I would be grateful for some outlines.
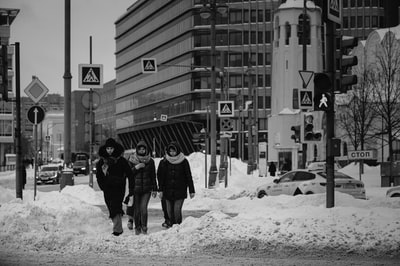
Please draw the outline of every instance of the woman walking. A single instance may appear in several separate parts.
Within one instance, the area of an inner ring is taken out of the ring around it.
[[[112,220],[113,224],[113,235],[118,236],[123,233],[122,222],[122,216],[124,213],[122,207],[126,186],[126,180],[128,177],[129,183],[129,195],[133,190],[133,173],[126,159],[122,156],[124,149],[122,145],[117,143],[114,139],[110,138],[106,140],[104,145],[100,147],[98,152],[100,159],[96,166],[96,176],[98,184],[104,195],[105,202],[109,212],[109,216]]]
[[[157,193],[157,187],[155,167],[154,160],[150,156],[147,144],[143,141],[139,141],[136,147],[136,152],[130,156],[129,161],[132,167],[134,183],[133,194],[133,207],[127,207],[127,214],[129,215],[128,228],[133,229],[133,219],[135,224],[135,234],[137,235],[141,233],[147,234],[148,228],[147,226],[148,222],[148,204],[151,196],[156,197]]]
[[[165,199],[169,221],[168,227],[170,227],[174,224],[180,224],[182,221],[182,208],[184,201],[187,197],[187,191],[189,190],[190,199],[195,196],[195,191],[189,163],[181,151],[179,145],[175,142],[171,142],[166,149],[166,154],[163,160],[161,161],[157,170],[157,176],[159,183],[160,198]]]

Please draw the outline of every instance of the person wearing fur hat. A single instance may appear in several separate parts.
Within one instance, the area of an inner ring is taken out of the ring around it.
[[[150,157],[150,153],[147,144],[141,139],[136,146],[136,152],[129,157],[129,162],[132,168],[134,182],[133,197],[133,207],[128,206],[127,211],[128,216],[129,214],[128,227],[131,231],[133,228],[133,219],[135,224],[135,235],[142,233],[147,235],[148,207],[150,196],[156,197],[158,189],[157,187],[155,165],[154,160]]]
[[[190,167],[188,160],[186,159],[179,146],[176,142],[171,142],[167,147],[164,159],[160,161],[157,171],[157,176],[159,183],[160,198],[165,199],[169,221],[168,227],[170,227],[174,224],[180,224],[182,221],[182,208],[184,201],[187,197],[188,190],[191,199],[195,196],[195,190]]]
[[[105,202],[109,212],[109,216],[112,220],[113,224],[113,235],[118,236],[123,233],[122,222],[122,216],[124,213],[122,207],[125,194],[126,184],[126,180],[128,177],[129,185],[129,193],[133,192],[133,173],[127,160],[123,156],[124,149],[122,145],[116,142],[112,137],[106,140],[104,145],[99,148],[99,153],[100,158],[96,165],[97,169],[96,174],[97,181],[100,188],[103,191]]]

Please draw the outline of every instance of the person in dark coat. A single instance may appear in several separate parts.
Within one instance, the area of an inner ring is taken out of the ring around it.
[[[26,167],[25,163],[23,163],[22,168],[22,188],[24,191],[27,180],[27,176]]]
[[[162,161],[161,159],[157,172],[159,183],[160,198],[164,198],[166,202],[167,211],[169,219],[168,227],[170,227],[174,224],[180,224],[182,221],[182,208],[184,201],[187,197],[187,191],[189,190],[190,199],[195,196],[195,191],[189,163],[181,151],[179,145],[175,142],[171,142],[166,149],[166,155]]]
[[[150,153],[148,147],[144,141],[139,141],[136,147],[136,152],[130,156],[129,161],[132,168],[134,182],[133,197],[133,207],[129,206],[127,208],[127,214],[129,215],[128,228],[132,230],[133,224],[133,217],[135,224],[135,232],[137,236],[139,233],[147,234],[148,204],[151,196],[156,197],[158,189],[156,179],[156,173],[154,160],[150,157]]]
[[[271,162],[269,166],[269,169],[268,170],[270,174],[270,176],[275,176],[276,171],[276,167],[274,163],[275,162]]]
[[[105,201],[109,212],[109,216],[112,220],[113,224],[113,235],[117,236],[123,233],[122,222],[122,217],[124,213],[122,206],[125,194],[126,184],[126,180],[128,177],[129,185],[129,194],[133,193],[133,174],[127,160],[123,156],[124,149],[122,145],[116,142],[112,137],[106,140],[104,145],[99,148],[99,153],[100,158],[96,165],[97,169],[96,174],[97,181],[100,188],[103,192]]]

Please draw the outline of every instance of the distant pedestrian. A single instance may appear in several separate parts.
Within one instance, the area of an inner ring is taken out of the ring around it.
[[[270,176],[273,176],[274,178],[276,171],[276,167],[274,163],[275,162],[271,162],[269,166],[269,169],[268,170],[270,174]]]
[[[171,142],[167,147],[164,159],[160,161],[157,173],[157,177],[159,181],[160,198],[165,199],[169,221],[168,222],[168,227],[170,227],[174,224],[180,224],[182,221],[182,208],[184,201],[187,197],[188,190],[191,199],[195,196],[195,191],[189,163],[182,152],[179,146],[176,142]]]
[[[24,162],[22,165],[22,188],[24,191],[27,180],[27,177],[26,166]]]
[[[123,233],[122,222],[122,216],[124,213],[122,206],[125,194],[126,184],[126,180],[128,177],[129,185],[129,194],[133,194],[133,174],[127,160],[123,156],[124,149],[122,145],[116,142],[112,137],[106,140],[104,145],[99,148],[99,153],[100,158],[96,166],[97,171],[96,172],[97,181],[100,188],[103,192],[105,201],[109,212],[109,216],[112,220],[113,224],[113,235],[118,236]]]
[[[133,193],[133,207],[127,206],[127,213],[129,217],[128,223],[128,227],[131,231],[133,228],[133,219],[135,224],[135,232],[137,236],[139,233],[147,234],[148,228],[147,226],[148,222],[148,204],[151,196],[156,197],[158,189],[157,187],[155,165],[154,161],[151,157],[147,144],[143,141],[139,141],[136,147],[136,152],[129,157],[129,162],[132,168],[134,184]]]

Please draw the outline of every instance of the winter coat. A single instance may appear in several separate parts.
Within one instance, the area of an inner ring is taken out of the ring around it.
[[[269,167],[269,170],[267,171],[269,171],[271,176],[275,176],[276,168],[275,164],[272,162],[271,163]]]
[[[139,141],[136,147],[136,152],[141,145],[146,148],[146,156],[141,156],[136,153],[130,156],[129,160],[130,166],[131,164],[133,174],[134,182],[133,194],[143,194],[148,193],[154,191],[155,193],[158,189],[157,186],[156,177],[156,173],[154,160],[149,156],[149,151],[145,142]],[[135,166],[139,163],[145,163],[145,168],[136,169]]]
[[[160,161],[159,166],[157,170],[157,177],[159,184],[159,190],[163,192],[163,197],[168,200],[172,200],[183,199],[187,198],[187,191],[189,188],[189,193],[195,193],[195,190],[192,177],[189,163],[185,157],[180,163],[172,162],[168,158],[168,154],[166,154],[166,157]],[[178,155],[183,156],[178,147],[177,149]]]
[[[125,195],[126,184],[126,180],[128,177],[129,185],[129,192],[133,191],[133,173],[126,159],[122,155],[124,150],[123,147],[112,139],[108,139],[105,145],[100,147],[99,152],[100,159],[96,165],[96,176],[98,184],[104,195],[105,202],[109,211],[110,218],[114,217],[118,214],[124,214],[122,207],[122,203]],[[110,147],[112,144],[114,148],[113,154],[109,155],[106,150],[106,147]],[[108,169],[105,174],[102,168],[104,164],[108,165]]]

